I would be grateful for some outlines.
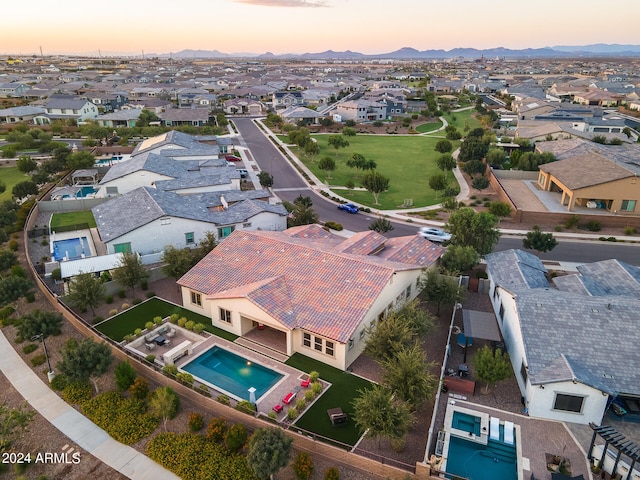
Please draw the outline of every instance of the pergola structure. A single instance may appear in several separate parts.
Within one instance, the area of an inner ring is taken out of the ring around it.
[[[629,440],[614,428],[610,426],[600,426],[590,423],[593,433],[587,458],[590,462],[594,458],[592,454],[595,443],[596,437],[600,436],[605,442],[601,457],[598,461],[597,465],[601,470],[603,467],[608,448],[612,447],[617,450],[615,461],[612,471],[615,474],[622,455],[627,456],[631,461],[626,477],[622,480],[630,480],[635,465],[640,459],[640,446]]]

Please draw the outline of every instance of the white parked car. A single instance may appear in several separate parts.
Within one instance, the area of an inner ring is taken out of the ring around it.
[[[440,229],[432,227],[421,227],[418,232],[419,235],[433,242],[440,243],[447,241],[451,239],[451,234],[448,233]]]

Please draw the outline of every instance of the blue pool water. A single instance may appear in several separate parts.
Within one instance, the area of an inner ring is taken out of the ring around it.
[[[481,421],[480,417],[472,415],[458,411],[454,411],[452,419],[452,427],[466,432],[475,434],[476,436],[480,436],[481,425]]]
[[[256,388],[256,399],[258,399],[283,377],[283,375],[261,365],[219,347],[215,346],[194,360],[184,365],[182,369],[203,380],[242,399],[249,400],[248,388],[252,387]]]
[[[76,195],[77,198],[83,198],[94,194],[98,192],[98,189],[91,186],[82,186],[81,189]]]
[[[91,251],[86,237],[79,238],[75,238],[53,241],[53,256],[56,261],[60,261],[66,256],[68,256],[68,260],[72,260],[82,258],[83,253],[87,257],[91,256]]]
[[[503,442],[489,439],[488,444],[484,445],[451,435],[450,440],[446,468],[446,472],[473,480],[517,480],[517,454],[515,445],[508,445]],[[503,426],[500,424],[500,439],[503,440]]]

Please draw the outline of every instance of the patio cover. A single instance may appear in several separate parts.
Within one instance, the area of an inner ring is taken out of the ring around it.
[[[64,262],[60,262],[61,278],[69,278],[84,273],[97,273],[121,267],[122,253],[116,253],[102,256],[89,257],[82,259],[72,260]]]
[[[493,313],[480,311],[463,309],[463,319],[464,333],[466,337],[471,338],[484,339],[499,342],[501,338],[496,318]]]

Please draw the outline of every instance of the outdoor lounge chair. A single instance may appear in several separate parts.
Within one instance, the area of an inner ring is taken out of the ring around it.
[[[289,405],[294,399],[296,395],[297,394],[293,392],[289,392],[283,399],[282,402],[285,404]]]
[[[306,388],[309,387],[310,383],[310,378],[306,378],[308,379],[302,381],[301,384],[301,386]]]
[[[491,417],[490,420],[490,438],[493,440],[498,440],[498,442],[500,438],[499,433],[499,428],[500,422],[499,418],[495,417]]]
[[[277,404],[273,407],[273,411],[277,413],[280,413],[283,409],[282,405],[278,404]]]
[[[150,351],[155,349],[156,347],[157,346],[153,343],[145,343],[145,345],[146,349]]]
[[[347,423],[348,417],[339,406],[335,408],[329,409],[328,408],[327,413],[333,426],[340,425]]]
[[[508,421],[504,421],[504,443],[509,445],[513,445],[514,443],[514,426],[513,422]]]
[[[165,335],[167,337],[171,338],[175,336],[176,332],[174,328],[172,328],[166,332]]]

